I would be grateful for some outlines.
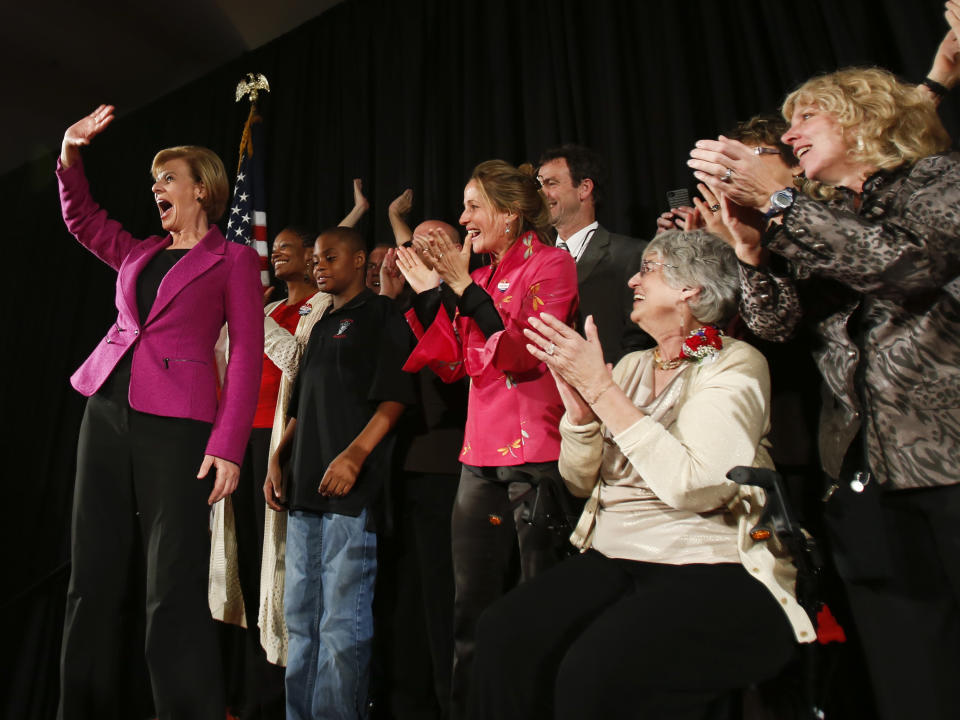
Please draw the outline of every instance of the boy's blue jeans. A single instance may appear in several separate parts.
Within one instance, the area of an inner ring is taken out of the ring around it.
[[[376,568],[376,535],[365,530],[367,511],[356,517],[291,510],[287,523],[284,613],[289,635],[288,660],[285,679],[287,720],[353,720],[366,717],[373,625],[372,605]]]

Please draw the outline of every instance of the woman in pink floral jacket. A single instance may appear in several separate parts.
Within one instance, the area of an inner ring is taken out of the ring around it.
[[[451,717],[463,717],[478,614],[504,592],[512,551],[519,541],[522,581],[553,564],[557,558],[554,536],[547,528],[522,522],[512,502],[532,488],[530,479],[555,472],[560,446],[559,423],[564,408],[547,367],[527,352],[523,330],[531,317],[545,310],[571,324],[577,307],[576,265],[568,253],[550,246],[545,239],[550,216],[531,167],[515,168],[503,161],[493,160],[478,164],[464,190],[464,211],[459,220],[468,232],[462,248],[455,247],[441,232],[415,239],[416,250],[400,248],[397,264],[418,295],[407,319],[419,341],[405,368],[412,372],[428,366],[445,380],[453,381],[467,375],[471,381],[465,437],[460,457],[463,467],[452,523],[456,593],[454,624],[455,641]],[[489,254],[493,263],[469,273],[470,252]]]

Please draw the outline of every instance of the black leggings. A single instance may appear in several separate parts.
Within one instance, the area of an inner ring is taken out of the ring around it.
[[[789,661],[795,646],[793,630],[773,595],[738,564],[700,565],[667,565],[612,559],[592,550],[572,558],[508,594],[484,614],[480,622],[470,699],[470,718],[544,718],[577,719],[590,718],[699,719],[712,702],[730,691],[773,676]]]
[[[136,716],[130,707],[123,707],[117,685],[129,660],[122,652],[128,646],[121,617],[137,578],[139,533],[146,562],[146,626],[145,653],[158,718],[223,720],[225,712],[216,629],[207,602],[209,555],[209,508],[206,501],[213,485],[213,468],[204,480],[196,479],[210,431],[209,423],[144,414],[98,394],[88,400],[78,440],[77,476],[72,519],[72,569],[68,591],[61,663],[60,719],[125,719]]]
[[[452,720],[462,720],[465,716],[476,634],[476,624],[482,612],[509,589],[508,578],[513,553],[519,548],[522,583],[557,563],[561,556],[557,535],[541,524],[535,526],[521,520],[522,506],[511,507],[512,502],[532,488],[530,482],[499,480],[496,467],[474,468],[463,466],[452,516],[452,553],[455,587],[454,618],[454,659],[451,684],[451,701],[450,712]],[[531,470],[557,466],[555,462],[517,466],[516,470]]]

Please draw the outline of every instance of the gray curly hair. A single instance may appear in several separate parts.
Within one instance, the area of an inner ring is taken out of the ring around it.
[[[643,254],[643,259],[655,260],[663,263],[662,271],[665,282],[673,288],[700,287],[700,294],[688,302],[688,307],[695,318],[702,323],[725,323],[736,313],[740,286],[736,255],[732,248],[720,238],[704,230],[683,231],[675,230],[658,234],[651,240]]]

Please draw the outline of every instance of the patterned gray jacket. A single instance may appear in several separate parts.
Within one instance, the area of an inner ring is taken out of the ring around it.
[[[819,441],[822,465],[828,474],[837,479],[846,451],[863,424],[870,468],[887,490],[954,484],[960,479],[960,154],[929,156],[913,165],[875,174],[865,184],[861,196],[845,190],[828,203],[800,195],[783,216],[783,225],[767,232],[768,249],[787,262],[782,272],[740,264],[742,317],[759,337],[780,342],[793,334],[803,319],[818,337],[814,357],[826,383]]]

